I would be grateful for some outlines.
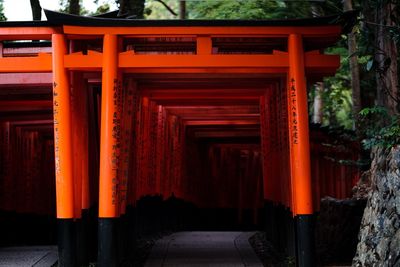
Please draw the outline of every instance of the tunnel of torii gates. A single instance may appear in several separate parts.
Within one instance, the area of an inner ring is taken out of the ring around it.
[[[228,179],[222,180],[217,167],[224,164],[236,165],[225,176],[238,177],[243,173],[239,186],[250,192],[246,197],[242,196],[241,205],[259,208],[265,201],[283,206],[290,211],[294,219],[296,257],[299,266],[313,266],[312,214],[317,211],[322,190],[342,199],[347,196],[352,183],[344,181],[344,174],[327,181],[314,178],[325,167],[311,169],[307,95],[307,85],[334,74],[340,63],[339,56],[322,54],[323,49],[333,44],[352,27],[355,14],[348,12],[337,16],[294,20],[228,21],[161,21],[79,17],[46,11],[48,22],[4,22],[0,23],[1,55],[0,59],[1,85],[2,98],[0,103],[3,165],[2,210],[13,204],[13,196],[7,188],[13,183],[12,171],[26,178],[18,186],[34,186],[33,178],[44,179],[55,172],[55,183],[43,184],[42,195],[56,187],[56,210],[59,232],[59,263],[63,266],[74,266],[72,225],[85,211],[98,202],[98,262],[100,266],[115,266],[116,240],[114,229],[117,219],[125,214],[127,205],[134,205],[139,198],[146,195],[174,196],[202,206],[230,207],[238,194]],[[255,139],[259,142],[217,142],[207,151],[213,180],[202,178],[202,166],[196,166],[195,140],[206,139]],[[51,206],[53,199],[36,205],[32,194],[25,193],[26,209],[36,211]],[[28,173],[23,172],[41,158],[54,159],[56,167],[45,166]],[[218,184],[217,198],[211,196],[211,183]],[[26,151],[14,162],[10,159],[15,151]],[[44,97],[48,92],[52,93],[52,99]],[[335,174],[347,171],[344,166]],[[262,171],[256,174],[256,164]],[[54,128],[54,155],[52,132]]]

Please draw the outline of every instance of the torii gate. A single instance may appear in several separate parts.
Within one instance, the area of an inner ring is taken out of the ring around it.
[[[237,98],[259,101],[261,109],[261,119],[264,180],[264,198],[289,207],[296,221],[297,233],[297,253],[299,266],[313,266],[312,234],[313,194],[311,187],[306,78],[317,79],[334,74],[339,64],[339,56],[320,54],[321,49],[334,43],[351,25],[355,13],[350,12],[337,16],[296,20],[224,21],[204,21],[178,20],[170,21],[128,20],[109,18],[86,18],[46,11],[48,22],[6,22],[0,24],[0,40],[51,40],[53,53],[24,57],[0,58],[0,73],[53,73],[54,137],[55,141],[57,212],[60,232],[59,249],[61,266],[73,266],[75,255],[71,233],[74,219],[81,217],[81,211],[90,207],[87,146],[88,136],[88,123],[80,116],[86,112],[83,89],[83,73],[101,73],[101,109],[99,199],[99,239],[98,258],[99,266],[115,266],[115,242],[114,229],[117,218],[124,213],[126,204],[129,198],[127,189],[130,177],[125,174],[129,168],[129,162],[123,162],[122,158],[128,158],[129,136],[134,128],[131,124],[133,113],[132,109],[133,92],[139,85],[123,83],[124,75],[138,74],[153,77],[201,76],[207,81],[207,75],[238,76],[251,80],[255,74],[274,81],[265,87],[276,88],[277,95],[272,90],[256,91],[248,90]],[[123,43],[136,38],[147,41],[161,42],[173,37],[178,46],[189,40],[189,50],[182,53],[141,53],[134,48],[129,50]],[[251,51],[232,54],[215,51],[215,44],[220,38],[232,44],[246,38],[250,42],[263,41],[269,48],[257,52]],[[279,138],[287,140],[287,150],[276,151],[272,149],[270,128],[279,125]],[[287,173],[274,174],[281,179],[271,179],[267,172],[275,168],[274,163],[285,160],[289,163]],[[145,103],[152,97],[165,100],[179,96],[156,93],[144,98]],[[271,116],[271,110],[280,110],[283,119],[277,124]],[[81,46],[85,42],[98,44],[97,50]],[[223,91],[218,98],[232,97],[228,91]],[[192,92],[185,97],[194,98],[202,94]],[[278,99],[283,109],[274,102]],[[280,131],[286,131],[286,137]]]

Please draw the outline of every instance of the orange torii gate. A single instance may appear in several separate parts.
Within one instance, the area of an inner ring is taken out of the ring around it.
[[[339,56],[322,54],[320,50],[334,43],[352,24],[354,13],[350,12],[337,16],[311,19],[267,21],[169,21],[129,20],[109,18],[87,18],[46,11],[48,22],[6,22],[0,24],[0,41],[29,40],[51,40],[52,52],[22,57],[0,57],[0,73],[53,73],[53,100],[57,210],[60,231],[59,254],[61,266],[75,266],[75,253],[72,235],[74,219],[81,217],[82,211],[89,208],[92,200],[88,174],[88,127],[84,75],[101,75],[101,108],[99,196],[99,236],[98,258],[99,266],[116,266],[116,244],[115,229],[116,219],[125,213],[126,204],[134,200],[140,189],[142,181],[133,181],[131,177],[146,177],[149,173],[130,174],[132,131],[141,131],[143,156],[135,160],[146,164],[148,172],[155,163],[155,187],[145,185],[143,190],[158,194],[164,190],[185,194],[177,181],[174,189],[161,188],[162,177],[158,168],[163,160],[160,146],[168,159],[170,151],[175,157],[165,160],[171,167],[171,176],[180,177],[181,170],[178,164],[183,157],[181,148],[185,127],[204,125],[261,125],[264,199],[283,204],[290,209],[296,221],[297,233],[297,259],[300,266],[313,266],[313,240],[312,233],[313,195],[311,183],[306,82],[334,74],[339,64]],[[165,119],[163,106],[180,105],[187,102],[197,105],[228,103],[232,105],[247,103],[259,105],[261,122],[257,119],[181,120],[174,118]],[[173,78],[177,84],[193,79],[188,90],[166,91],[136,83],[135,78],[150,80]],[[163,141],[164,127],[174,128],[176,135],[169,146]],[[221,88],[221,84],[234,77],[239,77],[242,85]],[[147,159],[150,148],[156,150],[157,156],[154,162]],[[253,78],[258,82],[251,86],[245,84]],[[134,122],[144,123],[143,129],[138,129]],[[139,89],[143,91],[140,100],[136,97]],[[193,86],[197,80],[204,88]],[[141,114],[135,109],[140,101]],[[183,125],[182,129],[173,125]]]

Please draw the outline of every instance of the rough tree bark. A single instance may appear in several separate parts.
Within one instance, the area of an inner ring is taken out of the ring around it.
[[[393,12],[395,5],[389,1],[380,1],[376,10],[375,21],[370,22],[376,29],[376,50],[375,55],[377,86],[377,104],[386,107],[391,115],[399,114],[399,95],[398,91],[399,87],[398,79],[397,64],[398,51],[395,42],[391,37],[389,32],[390,28],[396,26],[397,17],[396,12]]]
[[[41,13],[42,9],[39,0],[30,0],[31,7],[33,20],[41,20]]]
[[[179,18],[182,19],[186,19],[186,1],[184,0],[179,0]]]
[[[348,50],[350,57],[349,61],[350,65],[351,77],[352,97],[353,107],[352,109],[354,121],[354,127],[357,132],[358,126],[359,116],[359,112],[361,111],[362,103],[361,105],[360,82],[359,69],[358,62],[358,58],[356,54],[357,48],[356,42],[356,38],[354,32],[354,28],[351,33],[348,34]],[[343,4],[344,6],[344,11],[348,11],[353,10],[352,4],[352,0],[344,0]]]

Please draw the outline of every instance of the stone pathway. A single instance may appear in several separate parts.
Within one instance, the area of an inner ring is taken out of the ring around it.
[[[255,232],[179,232],[163,238],[156,242],[144,267],[158,267],[162,266],[167,267],[208,267],[206,266],[215,267],[219,266],[230,267],[242,267],[244,266],[259,267],[263,266],[248,241],[249,237]]]
[[[53,265],[57,262],[58,258],[57,246],[38,246],[36,247],[16,247],[0,248],[0,267],[49,267]]]

